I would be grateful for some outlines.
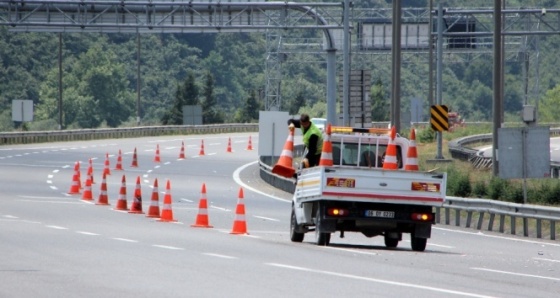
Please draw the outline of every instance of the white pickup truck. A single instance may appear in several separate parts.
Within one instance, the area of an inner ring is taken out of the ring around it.
[[[339,231],[341,239],[345,232],[362,232],[366,237],[383,236],[386,247],[396,248],[404,233],[409,233],[411,237],[411,246],[414,251],[424,251],[434,223],[433,207],[442,206],[446,191],[446,174],[403,170],[410,141],[397,135],[394,140],[397,150],[398,170],[386,170],[382,168],[383,155],[387,148],[390,138],[386,131],[375,129],[333,127],[331,137],[333,166],[320,166],[299,170],[292,204],[290,236],[292,242],[303,242],[305,233],[314,231],[316,245],[329,245],[331,233]]]

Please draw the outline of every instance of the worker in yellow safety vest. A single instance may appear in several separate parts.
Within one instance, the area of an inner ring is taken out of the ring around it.
[[[317,166],[319,163],[323,144],[323,140],[322,133],[319,128],[312,123],[308,114],[301,114],[299,120],[293,119],[288,120],[288,125],[292,124],[296,127],[302,129],[303,139],[304,144],[307,149],[307,153],[305,157],[302,162],[306,168],[311,167]]]

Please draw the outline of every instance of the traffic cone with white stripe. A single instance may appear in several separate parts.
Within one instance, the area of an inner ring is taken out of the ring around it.
[[[138,167],[137,154],[137,150],[138,149],[134,148],[133,158],[132,162],[131,167]]]
[[[107,188],[106,180],[106,176],[107,175],[103,174],[102,182],[100,190],[100,193],[96,205],[109,205],[108,201]]]
[[[117,160],[116,166],[114,170],[124,170],[122,166],[122,153],[120,149],[119,150]]]
[[[252,144],[252,140],[250,135],[249,137],[248,145],[246,149],[247,150],[253,150]]]
[[[160,155],[159,144],[157,144],[156,153],[155,157],[154,158],[154,162],[159,163],[161,162]]]
[[[159,199],[158,182],[157,177],[154,182],[152,193],[151,202],[148,212],[147,217],[154,218],[160,218]]]
[[[289,127],[289,134],[277,164],[273,167],[272,172],[281,176],[288,178],[292,178],[295,172],[295,170],[292,165],[293,161],[294,136],[295,126],[291,125]]]
[[[207,208],[208,208],[207,204],[206,189],[205,183],[203,183],[201,193],[201,198],[199,202],[199,211],[196,218],[195,224],[191,225],[191,227],[211,228],[214,226],[209,225],[209,220]]]
[[[158,221],[167,222],[176,222],[176,221],[173,217],[172,204],[172,200],[170,188],[170,182],[171,181],[167,180],[166,191],[164,198],[163,206],[160,218]]]
[[[86,179],[84,191],[82,195],[82,200],[89,201],[93,200],[92,196],[91,181],[89,177]]]
[[[76,162],[75,164],[73,177],[71,186],[69,191],[68,194],[79,194],[80,192],[79,170],[79,162]]]
[[[200,157],[201,156],[205,155],[204,146],[204,140],[201,140],[201,145],[199,153]]]
[[[231,142],[231,138],[228,138],[227,150],[225,150],[229,153],[233,152],[232,151]]]
[[[89,162],[89,164],[87,172],[87,176],[90,180],[91,184],[95,184],[94,180],[93,171],[92,159],[90,157]]]
[[[138,214],[145,214],[142,210],[142,198],[140,180],[140,176],[138,176],[136,182],[136,186],[133,199],[129,213]]]
[[[324,140],[323,143],[322,151],[319,163],[320,166],[333,166],[333,161],[332,144],[330,139],[331,133],[331,126],[330,122],[327,126],[326,135]]]
[[[244,195],[243,194],[243,190],[244,189],[240,188],[238,196],[238,201],[237,203],[235,216],[232,230],[229,234],[248,234],[245,216],[245,206],[243,200]]]
[[[383,169],[394,170],[398,168],[397,159],[397,151],[395,143],[394,144],[394,139],[396,135],[396,129],[394,125],[391,129],[391,133],[389,143],[386,150],[384,159],[383,164]]]
[[[184,143],[183,141],[182,143],[179,156],[179,160],[182,160],[186,158],[185,154]]]
[[[118,200],[116,205],[115,210],[119,210],[124,211],[128,210],[127,204],[127,200],[126,195],[127,197],[126,188],[126,179],[124,174],[122,177],[122,182],[119,194]]]
[[[415,129],[411,128],[408,151],[407,150],[407,155],[405,167],[405,170],[414,171],[419,171],[417,150],[415,136]]]
[[[108,153],[106,153],[106,158],[104,163],[104,167],[103,174],[107,175],[111,175],[110,168],[110,163]]]

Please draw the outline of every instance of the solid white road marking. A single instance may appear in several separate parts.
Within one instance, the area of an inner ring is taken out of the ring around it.
[[[139,241],[131,239],[121,238],[111,238],[111,239],[120,241],[134,243],[138,243]]]
[[[246,168],[258,162],[259,161],[256,161],[249,163],[235,170],[233,174],[233,178],[236,183],[251,191],[270,198],[287,203],[291,203],[291,200],[287,200],[270,195],[251,187],[243,182],[240,178],[240,173]]]
[[[433,229],[457,233],[473,235],[474,236],[479,236],[498,239],[514,241],[515,242],[520,242],[534,244],[548,245],[551,246],[560,247],[560,244],[544,242],[540,242],[535,240],[520,239],[502,236],[492,235],[485,234],[479,231],[480,232],[473,232],[457,230],[439,227],[434,227]]]
[[[230,256],[218,254],[210,253],[201,253],[204,255],[215,257],[217,257],[227,259],[239,259],[236,257]]]
[[[160,245],[154,245],[156,244],[152,245],[154,247],[167,249],[174,250],[184,250],[184,248],[170,246]]]
[[[282,264],[272,263],[264,263],[267,265],[282,268],[314,273],[333,276],[366,281],[397,286],[425,290],[442,293],[452,294],[465,296],[472,297],[478,297],[482,298],[491,297],[493,296],[489,296],[447,289],[434,287],[402,282],[372,278],[336,272],[326,271],[294,266]]]
[[[534,257],[533,259],[542,261],[555,262],[560,263],[560,260],[549,259],[543,258]]]
[[[490,269],[484,268],[478,268],[474,267],[469,269],[476,270],[491,272],[504,274],[517,276],[528,277],[543,279],[558,281],[560,281],[560,278],[555,278],[551,277],[534,275],[521,273],[512,272],[497,270]]]

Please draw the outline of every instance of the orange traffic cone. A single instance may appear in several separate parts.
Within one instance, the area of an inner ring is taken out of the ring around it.
[[[79,194],[80,192],[79,170],[79,164],[77,161],[74,168],[74,172],[71,186],[69,191],[68,194]]]
[[[397,161],[397,153],[396,146],[394,143],[394,139],[396,135],[396,130],[394,125],[391,129],[391,133],[389,143],[386,150],[385,157],[383,163],[383,169],[385,169],[394,170],[398,168]]]
[[[154,158],[154,162],[159,163],[161,162],[160,155],[159,145],[158,143],[156,150],[156,154]]]
[[[127,206],[126,189],[126,179],[124,174],[122,177],[122,184],[120,190],[119,197],[116,205],[115,210],[124,210],[124,211],[128,210]]]
[[[232,230],[229,234],[248,234],[247,229],[245,217],[245,208],[243,200],[243,190],[244,189],[240,188],[238,196],[238,201],[237,203],[235,216]]]
[[[409,147],[407,153],[405,168],[405,170],[415,171],[419,171],[418,160],[417,151],[415,137],[415,129],[411,127],[411,131],[409,143]]]
[[[164,201],[160,219],[158,221],[169,222],[173,222],[177,221],[173,218],[172,204],[172,201],[170,187],[170,182],[171,181],[167,180],[166,191],[164,198]]]
[[[319,163],[320,166],[333,166],[333,161],[332,144],[330,140],[331,132],[331,126],[330,122],[327,126],[326,135],[325,139],[323,143],[322,151]]]
[[[251,136],[249,136],[248,146],[247,146],[246,150],[253,150]]]
[[[231,143],[231,138],[228,138],[227,152],[230,153],[232,152]]]
[[[106,153],[106,157],[104,165],[104,169],[103,174],[107,175],[111,175],[110,168],[110,164],[109,160],[108,153]]]
[[[91,184],[95,184],[93,176],[93,169],[92,160],[90,157],[89,162],[89,164],[87,172],[87,176],[90,180]]]
[[[92,195],[91,185],[91,181],[88,176],[85,183],[85,188],[83,193],[82,196],[82,200],[90,201],[93,200]]]
[[[183,141],[182,144],[180,151],[179,158],[181,160],[186,158],[185,154],[184,143]]]
[[[133,199],[129,213],[138,214],[143,214],[142,207],[142,198],[140,180],[140,176],[138,176],[136,182],[136,186]]]
[[[122,154],[120,149],[119,148],[119,152],[118,154],[116,166],[114,170],[123,170],[122,163]]]
[[[290,132],[287,139],[280,157],[276,165],[273,167],[272,172],[281,176],[289,178],[293,177],[295,170],[292,165],[293,159],[294,137],[294,132],[295,128],[292,124],[289,127]]]
[[[106,180],[106,176],[107,175],[103,174],[102,182],[99,196],[96,205],[109,205],[108,201],[107,188]]]
[[[159,201],[158,182],[157,177],[154,182],[151,200],[151,203],[148,212],[147,217],[154,218],[160,218]]]
[[[191,225],[191,227],[211,228],[214,226],[209,225],[209,221],[207,208],[206,187],[204,183],[203,182],[201,193],[201,198],[199,202],[199,211],[197,215],[195,224]]]
[[[204,142],[205,141],[201,140],[201,145],[199,153],[200,156],[205,155],[204,148]]]
[[[132,167],[138,167],[137,154],[137,149],[135,148],[134,150],[132,163],[131,166]]]

